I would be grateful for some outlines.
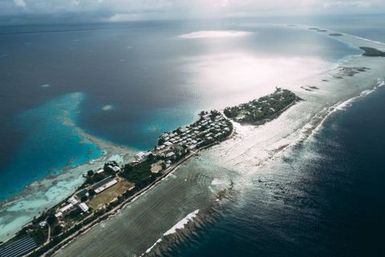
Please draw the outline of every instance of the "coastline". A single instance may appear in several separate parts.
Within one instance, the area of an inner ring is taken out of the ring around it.
[[[167,168],[152,182],[131,196],[124,200],[112,209],[99,216],[95,219],[90,222],[86,222],[81,228],[77,230],[73,233],[67,236],[61,241],[53,246],[48,248],[48,250],[42,249],[47,246],[48,242],[40,246],[29,253],[25,256],[34,256],[37,254],[43,256],[50,256],[58,252],[72,242],[78,237],[86,233],[101,222],[107,221],[118,214],[120,210],[124,208],[131,203],[135,201],[157,186],[159,184],[165,179],[171,175],[182,165],[184,164],[193,157],[199,154],[200,152],[210,148],[215,145],[232,138],[236,130],[232,129],[230,134],[229,134],[224,138],[216,140],[213,142],[195,149],[185,156],[184,156],[178,161]],[[232,120],[224,118],[229,123],[233,126]],[[82,221],[87,221],[88,217]],[[224,117],[221,113],[219,116]]]
[[[325,110],[325,112],[318,117],[315,118],[317,119],[312,120],[313,124],[309,128],[305,128],[305,125],[300,128],[301,130],[296,131],[297,134],[301,134],[301,133],[307,137],[302,140],[306,140],[317,128],[318,130],[321,124],[322,126],[322,121],[323,121],[335,110],[341,105],[341,103],[337,103],[333,106],[337,106],[335,107],[330,107]],[[275,158],[280,155],[276,154],[284,151],[285,149],[298,143],[300,141],[297,141],[289,143],[287,142],[284,144],[281,142],[275,145],[273,145],[272,149],[267,150],[271,152],[271,154],[268,159],[264,159],[262,157],[260,162],[262,166],[264,162],[265,162],[271,158]],[[240,142],[245,140],[244,135],[244,133],[249,133],[249,132],[253,133],[253,130],[263,130],[265,126],[261,126],[257,128],[251,126],[246,128],[247,129],[239,132],[241,132],[239,138]],[[228,151],[228,146],[232,144],[228,142],[229,141],[234,141],[232,140],[228,140],[228,141],[223,143],[225,147],[220,146],[216,146],[206,152],[208,152],[213,156],[218,156],[217,154],[212,152],[227,148]],[[158,184],[154,185],[146,191],[136,197],[132,199],[131,203],[143,197],[146,192],[146,194],[158,185]],[[127,203],[121,207],[116,213],[110,215],[108,219],[106,220],[112,220],[112,217],[115,217],[118,213],[123,211],[123,209],[127,207],[128,203]],[[96,223],[95,225],[89,228],[85,231],[78,236],[81,237],[87,233],[90,230],[100,223]],[[115,156],[112,153],[115,148],[115,146],[111,144],[109,146],[107,142],[105,142],[104,141],[111,150],[110,155]],[[173,171],[166,175],[168,176],[163,177],[158,183],[163,180],[167,178],[169,176],[173,175]],[[48,178],[48,180],[54,179],[58,180],[61,179],[59,174],[57,177],[53,178]],[[176,167],[175,170],[181,166],[186,164],[186,162],[183,162]],[[102,144],[104,143],[98,139],[96,138],[92,138],[97,142],[98,142]],[[225,158],[226,163],[221,165],[226,166],[229,162],[228,158],[227,161]],[[87,167],[90,167],[96,163],[89,163]],[[292,112],[288,113],[290,114],[284,114],[285,118],[291,114]],[[80,168],[80,166],[79,165],[79,169],[83,169],[83,174],[86,169],[88,168]],[[70,241],[67,245],[67,243],[64,247],[70,245]],[[122,148],[122,150],[121,154],[126,149]],[[351,98],[348,100],[343,101],[343,103],[346,101],[350,101]],[[234,157],[231,157],[231,160],[234,160]],[[316,113],[320,115],[321,112]],[[107,150],[106,155],[108,155],[108,151]],[[73,238],[77,240],[78,237]],[[353,96],[353,98],[354,98],[358,96]],[[255,161],[251,163],[255,164]],[[98,158],[95,162],[99,160]],[[49,183],[48,181],[44,183]],[[216,161],[218,162],[218,158]],[[36,185],[34,186],[38,186],[40,185]],[[116,151],[119,152],[120,150]],[[108,160],[108,157],[104,157],[107,158]],[[354,95],[354,93],[351,94]],[[103,146],[102,149],[104,149]],[[120,149],[119,146],[118,149]],[[214,159],[217,157],[213,158]]]
[[[248,186],[247,180],[259,170],[254,167],[262,167],[271,160],[277,158],[284,157],[286,150],[307,140],[322,127],[323,122],[343,104],[364,95],[367,90],[375,89],[380,83],[384,78],[381,72],[384,63],[378,59],[368,59],[359,55],[346,57],[333,68],[314,77],[297,82],[299,96],[305,100],[284,113],[277,119],[262,126],[243,126],[237,125],[234,129],[238,132],[232,139],[224,142],[204,152],[205,157],[212,163],[221,167],[231,169],[231,176],[237,176],[235,182],[235,190],[242,191],[242,188]],[[113,233],[105,228],[96,228],[87,234],[78,238],[78,240],[58,253],[57,256],[70,256],[75,253],[81,252],[85,256],[92,256],[95,250],[79,250],[90,243],[89,239],[101,233]],[[343,80],[333,79],[333,75],[337,73],[339,68],[345,66],[356,66],[358,65],[369,66],[371,70],[353,77],[347,77]],[[150,239],[146,248],[141,248],[141,244],[130,243],[131,247],[137,247],[142,249],[137,254],[145,253],[148,248],[160,239],[155,237],[150,243]],[[303,92],[298,86],[308,84],[319,87],[319,89],[312,92]],[[133,211],[126,208],[121,211],[124,216],[133,215]],[[205,171],[215,178],[224,174],[213,174],[211,166]],[[194,160],[190,160],[187,165],[192,169]],[[143,209],[146,205],[145,200],[140,199]],[[330,82],[323,82],[322,78],[327,78]],[[111,218],[110,223],[118,223]],[[147,227],[141,227],[146,230],[140,233],[146,233]],[[283,131],[278,129],[287,126]],[[155,246],[152,251],[158,252]],[[157,231],[167,231],[161,228]],[[309,114],[304,118],[303,113]],[[114,250],[109,247],[110,252]],[[349,35],[348,39],[353,38]],[[358,46],[362,45],[360,41]]]
[[[35,181],[24,188],[23,190],[13,197],[0,202],[0,226],[5,232],[1,234],[0,241],[4,242],[11,238],[23,227],[29,224],[35,216],[39,216],[44,211],[54,206],[76,191],[79,186],[84,183],[85,179],[82,175],[88,170],[98,168],[103,165],[106,161],[114,160],[121,164],[133,159],[135,151],[124,146],[117,145],[89,134],[77,126],[73,120],[67,116],[64,121],[72,126],[83,139],[83,140],[92,142],[102,149],[103,155],[100,157],[74,167],[64,167],[59,174],[51,175],[47,176],[40,180]],[[19,219],[14,219],[14,212],[18,213]]]
[[[256,164],[257,167],[261,167],[267,165],[272,160],[279,158],[285,158],[285,155],[290,149],[302,144],[308,140],[314,140],[314,138],[322,129],[326,121],[335,113],[342,112],[357,101],[373,93],[380,88],[385,86],[385,77],[377,78],[366,86],[364,86],[359,90],[352,92],[348,97],[337,102],[330,106],[327,106],[314,115],[309,122],[293,133],[297,135],[297,139],[289,143],[280,143],[270,150],[271,155]],[[182,238],[176,238],[168,240],[163,240],[163,236],[159,239],[149,248],[139,256],[163,256],[162,254],[167,253],[167,251],[175,245],[179,244],[182,239],[183,241],[183,234],[186,233],[185,230],[192,230],[188,228],[182,228],[176,232],[181,234]],[[259,128],[252,125],[237,125],[235,130],[246,127],[247,132],[241,131],[238,139],[245,141],[245,138],[242,139],[242,134],[247,133],[252,133],[253,130],[258,130]],[[339,67],[349,63],[349,61],[355,61],[354,57],[360,58],[361,56],[348,56],[339,63],[336,66],[333,70]],[[214,159],[218,160],[222,160],[223,155],[218,155],[213,152]],[[236,190],[241,191],[240,187],[246,186],[243,184],[236,183]],[[364,39],[365,41],[376,44],[377,43],[367,39]],[[218,152],[223,151],[224,148],[219,146]],[[189,223],[194,223],[194,220],[190,220]],[[378,43],[385,46],[385,44],[381,42]],[[194,233],[194,231],[188,231],[189,232]],[[223,166],[227,166],[224,163]]]
[[[197,210],[193,212],[195,215],[190,218],[189,214],[183,219],[177,222],[169,231],[173,229],[173,233],[169,233],[165,232],[156,242],[139,256],[158,256],[161,250],[158,249],[168,250],[166,249],[174,244],[178,236],[177,234],[181,233],[189,235],[189,233],[193,233],[194,224],[196,221],[195,216],[198,215]],[[322,126],[323,122],[329,118],[334,112],[341,110],[340,107],[359,98],[368,95],[364,93],[369,90],[363,90],[360,94],[342,102],[339,102],[328,108],[326,112],[319,116],[311,129],[307,129],[307,133],[303,133],[304,137],[294,143],[281,146],[267,159],[264,162],[280,157],[290,148],[306,140],[316,133]],[[174,173],[179,167],[187,162],[198,153],[194,153],[180,163],[179,163],[152,185],[140,192],[131,199],[119,206],[108,214],[106,218],[102,219],[104,223],[111,220],[122,211],[130,204],[153,189],[165,179]],[[48,256],[52,254],[56,256],[61,254],[66,248],[77,239],[87,234],[91,230],[100,224],[100,222],[95,222],[91,227],[87,227],[84,231],[80,231],[72,238],[57,250],[47,252]],[[373,92],[378,88],[384,85],[384,81],[379,84],[369,91]],[[206,212],[210,212],[210,209],[204,211],[199,210],[199,216],[205,216]],[[215,198],[211,200],[212,204],[220,202],[223,199]],[[234,137],[237,133],[237,129],[234,129],[232,135],[227,139],[234,139]],[[229,190],[233,188],[232,184],[225,186],[225,190]],[[235,127],[243,126],[254,127],[253,125],[242,125],[238,124]],[[178,226],[180,222],[185,222],[183,226]],[[227,140],[220,143],[225,143],[231,140]],[[206,150],[210,151],[215,149],[211,148]],[[262,163],[258,166],[262,166],[266,163]],[[218,143],[216,147],[221,147]],[[175,238],[171,236],[169,236],[174,234]],[[226,198],[226,195],[222,196]]]

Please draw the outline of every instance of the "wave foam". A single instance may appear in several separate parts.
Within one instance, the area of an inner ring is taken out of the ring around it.
[[[171,228],[163,234],[162,238],[160,238],[149,248],[141,255],[139,256],[143,256],[146,254],[150,253],[153,248],[161,242],[163,237],[176,233],[177,231],[182,229],[198,215],[199,211],[199,209],[196,210],[190,213]]]

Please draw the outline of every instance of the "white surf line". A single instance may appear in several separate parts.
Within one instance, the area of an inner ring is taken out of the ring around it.
[[[347,34],[345,35],[349,35],[358,39],[361,40],[372,43],[377,44],[384,46],[385,46],[385,43],[380,41],[373,40],[362,37],[352,34]]]
[[[163,234],[161,238],[160,238],[149,248],[142,254],[139,256],[141,257],[151,252],[152,249],[161,242],[162,242],[162,238],[169,235],[177,233],[177,230],[181,230],[182,229],[189,223],[193,221],[193,220],[198,214],[200,210],[198,209],[190,213],[184,218],[177,223]]]
[[[355,96],[347,100],[338,103],[328,108],[328,110],[324,117],[321,121],[312,131],[308,138],[315,136],[322,128],[326,120],[333,114],[340,111],[345,111],[349,107],[356,101],[362,98],[371,94],[381,87],[385,86],[385,81],[383,80],[378,80],[377,85],[372,88],[373,89],[368,89],[363,91],[357,96]]]

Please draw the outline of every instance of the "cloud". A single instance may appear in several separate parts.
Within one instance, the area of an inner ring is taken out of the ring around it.
[[[103,21],[109,21],[114,22],[138,19],[167,18],[194,18],[219,17],[250,16],[270,14],[281,14],[292,15],[301,14],[324,13],[340,11],[342,13],[369,10],[375,11],[385,9],[385,0],[268,0],[270,1],[262,0],[0,0],[0,16],[11,15],[45,15],[50,16],[69,14],[77,14],[81,13],[85,16],[93,17]]]
[[[337,7],[350,7],[365,8],[373,6],[371,5],[373,4],[369,1],[329,1],[324,3],[324,7],[326,8]]]
[[[24,0],[14,0],[15,5],[18,7],[20,7],[25,8],[26,6],[26,4]]]

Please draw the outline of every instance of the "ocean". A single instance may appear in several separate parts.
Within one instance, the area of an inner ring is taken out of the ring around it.
[[[383,235],[385,228],[385,207],[384,203],[385,187],[385,160],[382,155],[385,144],[385,120],[382,114],[385,109],[385,88],[382,87],[369,95],[354,101],[328,117],[317,134],[310,140],[298,145],[287,153],[283,159],[272,163],[262,169],[250,179],[251,186],[241,194],[232,198],[217,220],[202,229],[198,229],[184,241],[176,243],[167,249],[167,256],[189,257],[196,256],[286,256],[337,256],[384,256]],[[326,22],[325,27],[333,27],[337,30],[379,41],[385,42],[384,19],[367,17],[360,20],[350,17],[349,22],[336,24],[336,20]]]
[[[240,21],[206,23],[182,22],[144,22],[121,24],[45,25],[0,27],[0,98],[0,122],[2,126],[0,132],[0,178],[1,184],[0,201],[15,196],[31,183],[50,175],[60,174],[66,167],[94,159],[101,154],[91,142],[84,144],[81,137],[64,123],[63,130],[57,127],[67,110],[75,115],[74,125],[94,136],[137,150],[145,150],[152,147],[160,133],[190,123],[201,110],[219,108],[251,99],[250,89],[257,95],[270,93],[279,85],[302,76],[309,76],[344,56],[360,52],[331,39],[306,31],[297,30],[293,28],[263,24],[257,27],[245,26]],[[247,36],[225,40],[207,38],[186,40],[179,36],[195,31],[215,30],[244,30],[251,33]],[[76,102],[65,101],[66,97],[78,92],[84,96]],[[63,140],[73,136],[77,139],[67,141]],[[279,43],[287,40],[284,47]],[[53,115],[63,115],[57,119]],[[271,71],[273,63],[276,69]],[[64,99],[64,103],[55,105]],[[276,83],[271,84],[272,77]]]
[[[170,248],[167,256],[187,257],[192,256],[326,256],[383,256],[385,252],[383,246],[383,232],[385,228],[385,207],[384,203],[385,177],[383,150],[385,143],[385,121],[382,116],[385,105],[385,88],[380,88],[374,93],[356,101],[344,110],[336,112],[327,119],[321,130],[311,141],[297,147],[282,161],[269,165],[251,179],[252,186],[240,196],[234,196],[216,221],[198,230],[184,242]]]
[[[3,27],[0,31],[0,64],[2,85],[0,89],[1,105],[1,132],[0,181],[7,181],[6,190],[0,191],[0,199],[6,199],[16,195],[27,185],[48,175],[62,173],[63,167],[94,159],[104,151],[96,144],[83,139],[79,129],[97,137],[138,150],[150,148],[159,133],[189,123],[201,109],[217,108],[251,99],[256,95],[269,93],[278,85],[316,74],[346,56],[361,52],[333,39],[287,26],[283,27],[251,20],[243,21],[233,20],[210,23],[150,22],[141,23]],[[382,87],[370,95],[355,102],[350,107],[331,115],[314,138],[290,150],[282,161],[274,161],[248,179],[249,186],[231,198],[216,219],[174,245],[167,251],[167,256],[381,256],[381,232],[384,228],[384,210],[382,202],[384,183],[382,148],[385,142],[382,132],[385,125],[381,115],[385,93]],[[159,198],[155,192],[145,197],[157,199],[151,206],[156,209],[159,203],[171,206],[178,204],[178,210],[187,211],[188,198],[194,198],[193,210],[206,200],[204,195],[211,180],[203,175],[209,162],[199,159],[195,161],[201,172],[190,176],[201,187],[192,189],[182,181],[191,179],[185,168],[174,180],[181,182],[176,185],[166,179],[163,191],[179,189],[180,199],[174,202]],[[349,17],[337,23],[328,18],[305,20],[306,24],[324,26],[385,42],[383,17]],[[224,40],[212,38],[184,40],[179,36],[206,30],[238,30],[252,32],[249,36]],[[151,213],[150,219],[167,230],[174,219],[183,218],[179,213],[172,217],[169,209],[167,222]],[[133,220],[122,215],[118,217],[127,230],[142,231],[135,221],[144,218],[137,215]],[[125,238],[133,239],[129,232],[121,232],[125,237],[115,238],[123,255]],[[19,160],[20,165],[9,172],[13,159]],[[93,236],[99,235],[97,230],[104,231],[104,224],[95,230]],[[74,139],[67,144],[56,137]],[[86,251],[80,239],[78,245],[82,251]],[[111,231],[116,231],[116,225],[108,225]],[[29,176],[21,176],[27,168]],[[165,188],[168,184],[176,188]],[[52,124],[53,117],[59,118]],[[141,239],[142,248],[146,243]]]

